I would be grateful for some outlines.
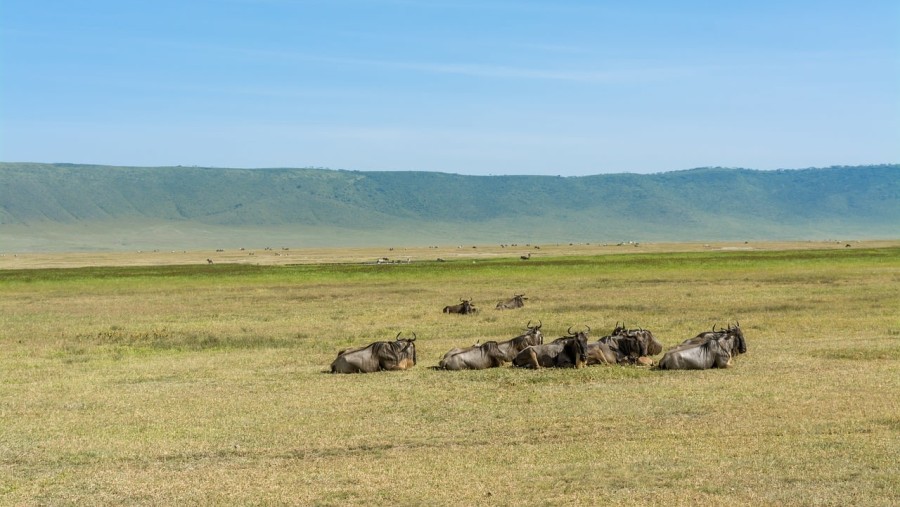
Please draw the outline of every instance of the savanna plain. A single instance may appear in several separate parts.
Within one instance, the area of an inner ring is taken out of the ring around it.
[[[819,505],[898,505],[900,494],[900,242],[854,245],[660,249],[609,251],[545,249],[523,261],[518,251],[473,249],[436,262],[437,251],[417,251],[415,260],[392,251],[403,263],[372,263],[382,252],[345,253],[341,262],[299,262],[302,252],[279,256],[279,263],[248,263],[246,252],[184,256],[185,263],[134,263],[135,255],[110,256],[102,266],[65,259],[65,253],[21,268],[5,257],[0,276],[0,504],[9,505]],[[728,370],[664,371],[632,366],[593,366],[582,369],[443,371],[432,369],[449,348],[517,336],[529,321],[542,323],[546,341],[588,325],[595,340],[620,323],[650,329],[667,348],[712,327],[740,322],[749,348]],[[338,349],[396,337],[416,334],[418,364],[409,371],[350,375],[327,373]],[[442,314],[441,308],[470,297],[480,311],[470,316]],[[499,311],[493,305],[517,292],[529,298],[524,309]]]

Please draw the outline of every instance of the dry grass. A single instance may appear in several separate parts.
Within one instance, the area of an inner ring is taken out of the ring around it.
[[[168,266],[0,271],[0,504],[203,504],[670,505],[897,505],[900,496],[900,254],[899,248],[743,251],[689,246],[690,253],[606,256],[564,255],[567,244],[526,262],[498,255],[440,263],[265,266],[236,265]],[[514,336],[530,320],[542,319],[548,339],[562,334],[569,325],[590,325],[598,336],[619,321],[651,329],[668,346],[717,324],[741,321],[750,349],[729,371],[669,372],[623,367],[530,371],[503,368],[478,372],[445,372],[429,369],[453,346]],[[419,334],[419,366],[408,372],[337,376],[324,373],[338,348],[391,338],[400,330]],[[443,315],[439,308],[462,297],[472,297],[483,310],[474,316]],[[493,311],[496,301],[516,292],[530,296],[525,310]]]

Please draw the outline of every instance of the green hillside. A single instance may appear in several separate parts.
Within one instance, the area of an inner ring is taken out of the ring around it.
[[[250,240],[274,244],[340,245],[467,242],[652,241],[855,238],[897,237],[900,225],[900,165],[888,165],[771,171],[707,168],[648,175],[620,174],[579,177],[523,176],[472,176],[419,172],[366,172],[313,169],[234,169],[183,167],[142,168],[60,164],[0,163],[0,249],[121,248],[232,246]]]

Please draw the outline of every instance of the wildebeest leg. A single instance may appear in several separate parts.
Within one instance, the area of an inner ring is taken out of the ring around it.
[[[541,366],[539,362],[536,354],[534,350],[533,349],[529,349],[529,355],[533,369],[541,369]]]
[[[597,348],[594,357],[597,359],[599,364],[604,365],[609,365],[613,364],[613,359],[612,361],[603,348]],[[611,350],[609,354],[612,354]]]
[[[731,366],[732,362],[732,355],[728,351],[724,350],[720,350],[716,355],[715,367],[720,368],[727,368]]]
[[[642,356],[638,358],[637,357],[635,364],[638,366],[652,366],[654,361],[650,358],[646,356]]]

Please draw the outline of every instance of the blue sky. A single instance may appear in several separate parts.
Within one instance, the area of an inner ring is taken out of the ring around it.
[[[527,174],[580,175],[619,172],[657,172],[707,166],[768,169],[900,162],[900,1],[691,1],[321,0],[182,0],[0,0],[0,161],[66,162],[145,166],[190,165],[225,167],[320,167],[361,170],[419,170],[471,174]]]

